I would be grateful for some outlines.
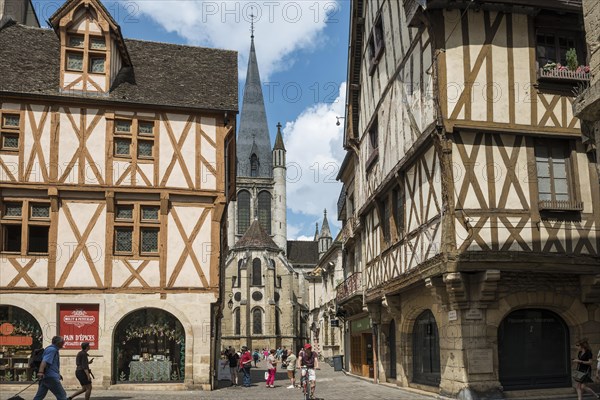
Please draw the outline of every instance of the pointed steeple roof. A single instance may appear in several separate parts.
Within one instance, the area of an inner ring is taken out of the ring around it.
[[[286,150],[284,144],[282,137],[281,131],[281,127],[282,127],[281,123],[278,123],[277,128],[277,133],[275,141],[274,150]]]
[[[262,227],[257,219],[255,219],[246,232],[236,243],[233,248],[236,249],[266,249],[275,251],[279,251],[280,249]]]
[[[330,229],[327,217],[327,211],[325,208],[324,213],[324,217],[322,225],[321,232],[319,237],[322,238],[332,238]]]
[[[319,222],[315,223],[316,227],[314,238],[314,241],[318,241],[319,237],[319,227],[318,223]]]
[[[259,150],[254,154],[258,155],[260,166],[258,173],[258,177],[272,177],[272,153],[263,95],[255,48],[254,41],[254,34],[252,34],[248,65],[247,75],[245,84],[243,101],[237,143],[238,176],[251,177],[250,159],[254,142]]]

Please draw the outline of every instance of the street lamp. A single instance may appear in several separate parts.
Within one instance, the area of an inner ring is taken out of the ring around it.
[[[342,117],[336,116],[337,121],[336,122],[336,126],[340,126],[341,125],[340,120],[341,119],[345,119],[345,117]]]
[[[231,310],[233,307],[233,301],[232,299],[233,295],[231,292],[229,295],[228,307]]]

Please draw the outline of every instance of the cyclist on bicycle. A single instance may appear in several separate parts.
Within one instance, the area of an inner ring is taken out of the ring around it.
[[[316,353],[312,351],[312,346],[308,343],[304,345],[304,349],[299,352],[297,359],[297,367],[300,368],[303,366],[307,367],[308,379],[310,383],[310,398],[314,400],[314,395],[316,384],[316,377],[315,370],[319,368],[318,359]]]

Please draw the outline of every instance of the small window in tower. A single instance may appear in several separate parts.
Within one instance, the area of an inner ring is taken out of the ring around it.
[[[251,177],[257,177],[258,175],[259,165],[259,161],[257,156],[255,155],[257,154],[252,154],[251,158],[250,156],[251,172]]]

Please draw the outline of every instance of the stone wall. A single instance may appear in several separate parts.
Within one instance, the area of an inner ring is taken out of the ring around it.
[[[590,61],[590,65],[592,73],[592,86],[600,81],[600,2],[597,0],[583,0],[584,21],[586,33],[586,38]]]

